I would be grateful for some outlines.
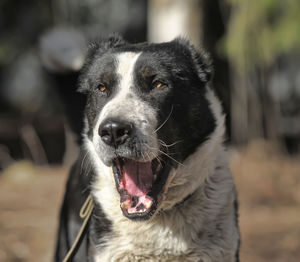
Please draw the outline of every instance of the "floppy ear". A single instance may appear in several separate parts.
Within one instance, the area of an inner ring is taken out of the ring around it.
[[[212,79],[213,75],[213,69],[212,60],[211,60],[209,55],[204,50],[198,51],[196,49],[187,39],[180,37],[179,37],[174,40],[175,41],[186,48],[187,48],[193,61],[199,77],[202,82],[206,83],[210,81]]]
[[[78,92],[83,93],[87,93],[88,89],[87,76],[89,67],[91,66],[95,58],[99,57],[100,56],[111,49],[125,45],[127,43],[120,35],[116,34],[111,34],[113,35],[110,35],[106,38],[100,38],[93,42],[89,44],[87,54],[86,56],[84,65],[81,71],[81,74],[79,78],[79,86],[77,90]]]

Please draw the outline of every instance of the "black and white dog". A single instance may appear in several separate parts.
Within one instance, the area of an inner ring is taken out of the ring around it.
[[[56,261],[61,261],[74,240],[81,224],[78,214],[80,207],[91,192],[95,206],[85,239],[73,261],[91,261],[95,262],[116,261],[180,261],[223,262],[238,261],[239,237],[235,186],[228,165],[223,145],[224,127],[224,118],[220,103],[209,86],[212,71],[212,67],[208,58],[203,52],[199,52],[186,40],[178,38],[170,42],[158,44],[128,44],[116,35],[102,40],[91,46],[81,78],[79,91],[87,94],[83,135],[84,141],[80,156],[72,168],[62,209],[56,256]]]

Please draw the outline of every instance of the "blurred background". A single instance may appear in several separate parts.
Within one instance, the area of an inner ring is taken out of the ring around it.
[[[197,48],[205,48],[213,59],[215,71],[213,83],[227,116],[227,143],[229,147],[230,164],[238,187],[240,207],[240,225],[242,237],[241,261],[262,262],[297,262],[300,257],[300,59],[300,0],[112,0],[22,0],[0,0],[0,236],[0,262],[51,261],[54,248],[59,207],[63,196],[68,169],[76,157],[80,143],[81,117],[86,98],[76,92],[77,78],[84,59],[88,42],[102,35],[117,32],[130,42],[150,41],[155,42],[168,41],[179,35],[187,36]]]

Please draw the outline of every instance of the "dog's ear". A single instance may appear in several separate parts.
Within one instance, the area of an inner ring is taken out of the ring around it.
[[[84,67],[87,67],[92,64],[92,61],[97,57],[111,49],[125,45],[127,43],[120,35],[116,34],[112,34],[105,38],[99,38],[89,44],[86,57],[85,59],[85,63]]]
[[[100,38],[93,42],[89,44],[86,56],[84,65],[81,71],[81,74],[79,78],[79,86],[77,90],[78,92],[83,93],[87,93],[88,89],[87,76],[88,70],[93,63],[94,59],[100,56],[111,49],[115,48],[120,47],[127,44],[127,43],[120,35],[116,34],[113,34],[105,38]]]
[[[102,55],[100,54],[104,53],[113,48],[119,47],[124,45],[128,43],[119,35],[117,34],[112,34],[105,38],[100,38],[90,44],[88,50],[87,59],[91,59],[92,58],[97,54]]]
[[[212,79],[213,75],[213,69],[212,60],[211,60],[209,55],[203,50],[199,51],[186,39],[182,37],[177,37],[179,38],[174,39],[175,42],[181,45],[188,50],[189,53],[197,71],[199,77],[202,82],[206,83],[208,82]]]

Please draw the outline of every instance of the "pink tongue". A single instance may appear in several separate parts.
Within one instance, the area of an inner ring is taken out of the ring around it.
[[[131,160],[127,159],[124,164],[122,168],[123,174],[123,183],[125,188],[130,195],[139,197],[147,194],[150,190],[154,179],[151,166],[151,162],[138,162]]]

